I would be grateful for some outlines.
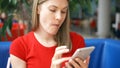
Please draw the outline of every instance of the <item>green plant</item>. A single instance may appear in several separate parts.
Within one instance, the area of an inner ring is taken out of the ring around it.
[[[71,13],[75,10],[77,5],[79,5],[82,12],[82,19],[88,18],[93,15],[93,9],[92,11],[93,7],[92,9],[92,3],[98,4],[98,0],[70,0],[70,11]]]
[[[6,39],[6,31],[11,37],[11,33],[10,30],[12,26],[12,17],[13,17],[12,13],[13,13],[15,8],[16,8],[17,3],[16,0],[10,0],[12,1],[4,0],[0,0],[0,14],[5,13],[7,17],[4,22],[4,24],[2,28],[0,30],[0,39],[1,41],[1,37],[5,37]]]
[[[23,3],[25,8],[26,7],[28,11],[29,9],[29,13],[31,11],[29,7],[30,6],[29,3],[30,0],[0,0],[0,14],[3,13],[5,13],[7,17],[4,22],[4,24],[2,28],[0,28],[0,41],[3,36],[7,41],[6,34],[7,32],[9,36],[12,36],[11,31],[10,33],[10,29],[12,28],[12,24],[13,20],[12,22],[13,16],[15,11],[19,13],[22,9],[20,9],[20,7]]]

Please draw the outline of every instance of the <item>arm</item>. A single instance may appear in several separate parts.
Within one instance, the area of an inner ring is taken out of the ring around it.
[[[10,55],[10,61],[11,59],[12,68],[26,68],[26,62],[19,58],[11,54]]]

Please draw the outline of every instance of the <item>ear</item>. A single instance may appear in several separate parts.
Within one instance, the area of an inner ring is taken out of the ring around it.
[[[40,6],[38,4],[37,9],[37,14],[40,14]]]

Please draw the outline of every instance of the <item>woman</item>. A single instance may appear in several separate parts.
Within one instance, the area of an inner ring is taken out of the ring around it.
[[[74,67],[75,68],[87,68],[88,66],[88,62],[90,61],[85,62],[83,61],[79,58],[72,59],[70,58],[77,48],[85,47],[85,45],[83,37],[73,32],[69,32],[69,20],[68,4],[68,0],[33,0],[32,23],[33,27],[33,31],[30,32],[26,35],[18,38],[12,42],[10,49],[10,53],[11,63],[13,68],[62,68],[60,67],[70,68]]]

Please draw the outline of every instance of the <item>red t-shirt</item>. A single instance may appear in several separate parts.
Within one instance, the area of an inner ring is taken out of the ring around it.
[[[33,32],[29,32],[28,34],[18,38],[12,42],[12,43],[10,47],[10,54],[14,55],[25,61],[27,65],[27,68],[50,68],[51,62],[51,60],[54,54],[56,46],[50,47],[45,47],[41,44],[39,43],[35,37]],[[64,54],[63,57],[68,56],[72,56],[72,55],[76,49],[83,47],[85,47],[85,43],[83,37],[78,34],[74,32],[71,32],[70,34],[72,41],[72,46],[73,44],[72,49],[69,53]]]

